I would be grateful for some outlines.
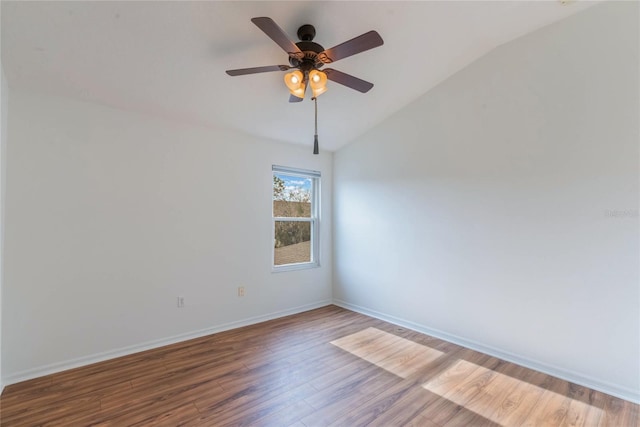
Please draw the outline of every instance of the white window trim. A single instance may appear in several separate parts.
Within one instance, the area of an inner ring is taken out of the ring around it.
[[[272,167],[272,174],[277,173],[291,176],[311,178],[312,182],[311,195],[311,218],[291,217],[273,217],[273,198],[271,206],[272,215],[271,228],[271,257],[272,271],[273,273],[315,268],[320,267],[320,244],[319,240],[320,232],[320,197],[321,175],[319,171],[306,170],[274,165]],[[275,256],[275,225],[276,221],[289,221],[310,222],[311,226],[311,262],[276,265],[274,264]]]

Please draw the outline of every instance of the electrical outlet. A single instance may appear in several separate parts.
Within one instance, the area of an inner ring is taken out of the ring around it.
[[[245,290],[244,286],[240,286],[239,288],[238,286],[238,297],[244,297],[245,295]]]
[[[180,308],[184,308],[184,297],[180,296],[178,296],[177,299],[177,307]]]

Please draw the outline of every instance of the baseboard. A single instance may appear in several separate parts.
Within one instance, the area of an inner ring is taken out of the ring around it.
[[[468,339],[454,335],[400,318],[346,302],[335,298],[332,304],[363,314],[422,333],[477,351],[514,363],[524,367],[548,374],[561,379],[596,390],[640,405],[640,390],[634,390],[594,378],[569,370],[537,361]]]
[[[144,351],[217,333],[270,320],[319,308],[333,304],[330,299],[293,308],[244,319],[207,328],[161,339],[149,341],[139,344],[125,347],[48,365],[18,372],[7,376],[1,386],[9,385],[51,374],[68,370]]]

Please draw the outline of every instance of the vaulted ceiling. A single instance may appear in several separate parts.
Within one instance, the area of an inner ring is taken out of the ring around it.
[[[315,1],[137,2],[1,2],[2,64],[11,88],[68,97],[213,128],[229,128],[272,140],[311,145],[313,140],[313,103],[307,99],[303,103],[289,104],[282,71],[233,78],[224,73],[228,69],[288,63],[286,53],[250,21],[251,17],[269,16],[295,40],[298,27],[308,23],[315,26],[317,33],[315,41],[328,48],[371,30],[377,30],[385,41],[383,46],[334,63],[332,67],[376,84],[368,94],[362,94],[329,81],[329,90],[318,99],[320,146],[327,150],[336,150],[497,46],[589,7],[591,2],[553,1],[431,1],[319,2]]]

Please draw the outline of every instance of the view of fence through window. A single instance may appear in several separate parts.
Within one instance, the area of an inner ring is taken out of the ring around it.
[[[312,232],[312,179],[307,177],[290,175],[274,172],[273,177],[273,206],[274,228],[274,265],[281,265],[312,262],[311,240]]]

